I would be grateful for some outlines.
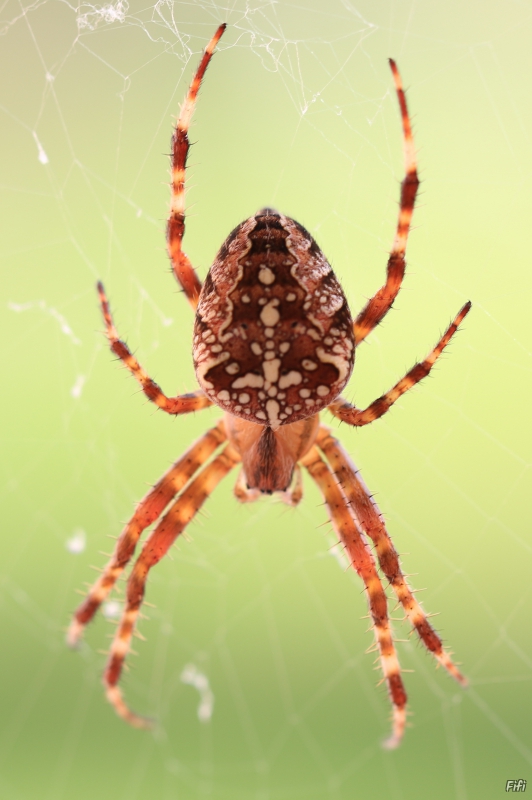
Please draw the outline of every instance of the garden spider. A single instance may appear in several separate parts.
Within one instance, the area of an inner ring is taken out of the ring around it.
[[[403,281],[407,239],[418,186],[415,153],[405,96],[396,64],[390,60],[402,121],[406,173],[402,184],[399,217],[384,284],[353,321],[339,281],[312,236],[298,222],[266,207],[235,228],[221,248],[202,286],[182,246],[185,223],[185,170],[189,147],[188,130],[200,85],[215,48],[226,27],[221,24],[207,46],[182,107],[172,140],[172,199],[167,231],[168,250],[175,276],[195,312],[193,355],[200,391],[169,398],[146,373],[116,331],[102,283],[97,284],[108,339],[112,350],[138,381],[147,397],[165,412],[175,415],[201,410],[215,403],[225,411],[223,418],[188,449],[146,495],[119,537],[112,557],[71,620],[67,641],[74,646],[132,557],[141,534],[169,508],[146,541],[128,579],[125,607],[112,644],[104,676],[107,698],[124,720],[138,728],[150,727],[150,721],[134,713],[125,702],[118,684],[142,603],[149,570],[160,561],[220,481],[239,463],[243,464],[235,489],[236,496],[242,503],[276,491],[287,504],[296,505],[302,496],[300,464],[307,470],[323,494],[331,520],[350,561],[364,583],[378,651],[393,710],[392,732],[385,745],[391,749],[400,743],[406,723],[406,696],[389,620],[387,599],[369,544],[373,542],[379,566],[423,644],[459,683],[466,683],[409,587],[378,508],[345,450],[318,418],[324,408],[351,426],[363,426],[382,416],[402,394],[426,377],[471,307],[467,302],[426,359],[416,365],[389,391],[362,411],[339,396],[353,372],[354,351],[389,311]]]

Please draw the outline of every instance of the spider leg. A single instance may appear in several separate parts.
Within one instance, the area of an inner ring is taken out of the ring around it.
[[[377,572],[373,557],[364,540],[363,535],[334,473],[319,455],[317,448],[313,447],[301,461],[317,484],[325,499],[333,526],[345,547],[346,552],[352,564],[364,583],[376,641],[380,655],[380,660],[393,708],[393,723],[391,736],[383,744],[391,750],[399,745],[405,729],[407,697],[402,680],[400,667],[393,641],[387,607],[387,597]]]
[[[133,712],[125,702],[118,684],[125,659],[130,647],[132,637],[141,605],[143,601],[149,570],[161,560],[179,535],[190,522],[217,485],[240,460],[240,456],[231,445],[226,445],[220,454],[204,467],[173,504],[146,541],[128,579],[125,608],[113,641],[104,675],[104,682],[107,698],[119,716],[134,727],[141,728],[148,728],[152,725],[151,721]]]
[[[394,241],[387,265],[386,282],[369,301],[354,321],[355,346],[362,342],[375,327],[380,323],[391,307],[400,289],[405,271],[405,255],[410,225],[419,184],[415,151],[409,115],[400,75],[394,60],[389,60],[393,75],[402,118],[403,141],[405,164],[405,175],[401,187],[399,216]]]
[[[238,475],[234,488],[234,494],[237,500],[242,503],[249,503],[257,501],[261,496],[261,491],[256,488],[249,488],[247,485],[245,472],[242,468]]]
[[[126,525],[116,543],[113,555],[98,579],[89,591],[86,598],[76,611],[70,624],[67,635],[67,643],[72,647],[77,646],[86,626],[92,619],[109,594],[133,555],[138,541],[143,531],[151,525],[161,514],[167,505],[197,471],[226,439],[224,423],[221,419],[217,426],[207,432],[185,452],[155,485],[138,505],[132,517]]]
[[[429,374],[435,362],[439,357],[457,330],[459,326],[471,308],[471,303],[467,301],[439,341],[423,362],[418,363],[385,394],[374,401],[365,410],[360,410],[344,399],[340,397],[327,407],[332,414],[341,420],[353,426],[363,426],[370,423],[384,415],[400,396],[410,389]]]
[[[303,486],[301,470],[297,463],[294,468],[294,475],[291,486],[285,491],[280,493],[281,501],[287,505],[294,507],[300,503],[303,497]]]
[[[196,308],[201,288],[201,283],[188,257],[182,250],[182,241],[185,229],[185,188],[186,164],[189,148],[188,130],[196,102],[197,95],[206,70],[214,50],[226,27],[224,23],[219,27],[207,46],[191,84],[177,123],[172,140],[172,197],[170,213],[167,225],[167,246],[175,278],[181,286],[192,307]]]
[[[410,622],[424,645],[444,668],[463,686],[467,686],[467,680],[460,672],[443,647],[441,639],[431,626],[425,613],[415,598],[401,570],[398,555],[389,536],[379,509],[363,481],[359,472],[338,440],[333,437],[327,428],[321,426],[316,443],[326,457],[343,490],[352,510],[364,532],[371,538],[375,546],[380,567],[392,587]]]
[[[175,397],[167,397],[155,381],[150,378],[133,355],[128,346],[119,337],[112,318],[109,303],[102,282],[98,282],[97,286],[102,312],[106,328],[106,334],[112,350],[130,371],[140,385],[147,398],[168,414],[177,415],[197,411],[213,405],[204,392],[200,390]]]

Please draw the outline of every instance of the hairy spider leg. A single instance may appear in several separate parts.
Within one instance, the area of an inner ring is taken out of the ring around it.
[[[317,448],[313,447],[300,463],[305,466],[316,483],[325,499],[332,523],[353,566],[364,583],[376,642],[380,655],[380,660],[393,708],[392,734],[384,743],[385,748],[394,749],[399,745],[405,729],[407,696],[401,676],[401,671],[393,640],[387,607],[387,597],[377,572],[374,560],[356,520],[352,513],[335,475],[319,454]]]
[[[405,174],[401,187],[399,216],[394,241],[387,265],[386,282],[368,302],[355,319],[354,324],[355,346],[362,342],[375,327],[379,324],[390,309],[400,289],[405,271],[405,255],[409,231],[419,184],[415,150],[410,120],[400,74],[394,61],[389,58],[389,63],[392,71],[402,119]]]
[[[67,635],[67,642],[72,648],[78,644],[86,626],[92,619],[100,606],[106,599],[132,557],[139,539],[144,530],[157,520],[168,504],[198,470],[227,438],[224,424],[221,419],[217,426],[208,431],[185,452],[153,487],[138,505],[133,515],[126,525],[118,539],[112,556],[101,575],[89,591],[86,598],[76,611],[70,624]]]
[[[371,403],[366,409],[362,410],[340,397],[327,407],[332,414],[341,420],[353,426],[364,426],[383,416],[396,401],[401,396],[429,374],[434,364],[450,341],[461,323],[471,308],[471,303],[467,302],[462,308],[439,341],[423,362],[418,363],[386,393]]]
[[[169,397],[164,394],[158,384],[149,377],[132,353],[129,348],[119,337],[111,316],[110,306],[102,282],[98,282],[97,287],[103,316],[106,328],[106,334],[112,351],[124,364],[140,385],[147,398],[165,412],[173,415],[177,415],[201,410],[212,405],[212,401],[201,390],[174,397]]]
[[[192,81],[186,98],[182,107],[172,140],[172,196],[170,213],[167,224],[167,247],[175,277],[194,310],[197,306],[201,287],[201,283],[188,257],[182,250],[182,242],[185,230],[185,191],[186,165],[189,148],[188,132],[199,89],[214,50],[226,27],[223,23],[218,28],[205,50],[201,61]]]
[[[119,716],[135,728],[149,728],[153,725],[152,721],[133,712],[127,705],[118,684],[126,656],[130,648],[131,640],[144,596],[149,570],[163,558],[178,536],[182,533],[220,481],[241,461],[238,452],[230,445],[226,445],[220,454],[204,467],[173,504],[146,541],[128,579],[124,612],[112,643],[103,681],[106,688],[106,696]]]
[[[363,530],[372,540],[375,546],[380,568],[392,587],[410,622],[424,645],[444,668],[463,686],[467,686],[467,680],[460,672],[444,648],[441,639],[430,624],[425,613],[415,598],[401,570],[398,555],[386,529],[380,510],[361,477],[360,473],[341,444],[326,427],[321,426],[316,443],[325,456],[338,480],[354,514]]]

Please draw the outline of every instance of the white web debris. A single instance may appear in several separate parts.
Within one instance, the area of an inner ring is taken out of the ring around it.
[[[49,160],[47,154],[44,149],[35,131],[32,132],[38,151],[38,159],[41,164],[45,165],[49,163]]]
[[[68,539],[66,540],[65,545],[66,549],[71,553],[76,555],[81,553],[85,550],[86,544],[86,535],[84,529],[78,528],[73,531],[73,535]]]
[[[180,678],[183,683],[193,686],[200,693],[200,703],[197,710],[198,718],[201,722],[208,722],[212,717],[214,702],[214,697],[208,679],[204,674],[200,672],[194,664],[187,664],[184,668],[181,674]]]
[[[111,600],[105,602],[102,606],[102,610],[103,616],[107,619],[117,619],[120,617],[122,610],[122,604],[115,600]]]
[[[109,24],[116,22],[123,23],[126,17],[127,12],[129,9],[129,3],[125,0],[118,0],[115,4],[110,3],[104,6],[93,6],[88,4],[81,7],[89,7],[91,10],[84,13],[80,13],[77,19],[78,29],[88,28],[93,31],[100,23]]]
[[[163,327],[170,327],[173,323],[173,318],[165,316],[163,312],[157,304],[142,285],[137,281],[135,281],[137,285],[139,293],[143,301],[145,301],[150,305],[157,315]],[[139,216],[139,212],[137,212],[137,216]]]
[[[48,314],[58,322],[62,333],[69,337],[74,344],[79,345],[81,344],[81,340],[76,337],[65,317],[53,307],[48,306],[44,300],[37,301],[20,304],[11,302],[8,302],[8,308],[12,311],[19,313],[29,310],[38,309]]]
[[[86,381],[86,376],[82,375],[78,375],[75,382],[70,391],[71,396],[77,400],[81,395]]]

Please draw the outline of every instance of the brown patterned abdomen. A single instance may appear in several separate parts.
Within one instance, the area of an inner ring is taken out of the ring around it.
[[[201,293],[194,328],[194,362],[199,384],[212,401],[230,413],[273,429],[313,415],[332,402],[340,393],[350,377],[354,360],[354,341],[351,315],[341,287],[325,257],[310,234],[295,221],[270,209],[264,209],[237,227],[224,243],[209,272]]]

